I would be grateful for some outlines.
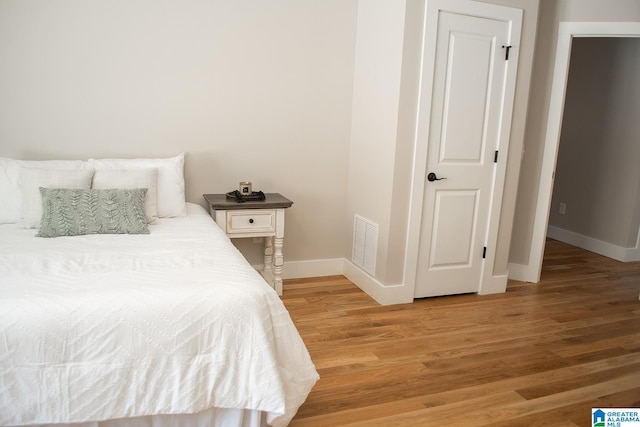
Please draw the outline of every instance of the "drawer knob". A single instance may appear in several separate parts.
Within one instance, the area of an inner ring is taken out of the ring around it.
[[[252,218],[250,218],[249,221],[250,224],[253,224],[254,223],[254,219]]]

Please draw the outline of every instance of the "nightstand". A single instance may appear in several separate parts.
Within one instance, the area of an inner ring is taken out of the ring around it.
[[[285,219],[285,210],[294,203],[278,193],[265,193],[265,200],[259,201],[247,201],[239,204],[235,199],[228,199],[225,194],[203,194],[205,199],[209,206],[210,215],[222,230],[231,238],[264,237],[264,268],[261,273],[265,279],[276,291],[278,295],[282,295],[283,246]]]

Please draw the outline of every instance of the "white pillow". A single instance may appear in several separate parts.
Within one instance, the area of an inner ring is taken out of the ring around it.
[[[19,174],[19,179],[22,202],[21,203],[21,218],[20,225],[25,228],[36,228],[40,225],[42,213],[42,205],[39,187],[54,188],[81,189],[90,189],[93,171],[88,169],[71,170],[44,169],[24,167],[20,167]]]
[[[184,170],[184,152],[174,157],[163,159],[89,159],[90,166],[97,171],[103,170],[120,169],[142,169],[155,168],[158,170],[157,181],[157,209],[158,217],[178,217],[186,215],[185,193]]]
[[[20,167],[33,167],[43,169],[74,170],[88,169],[88,164],[86,161],[66,160],[31,161],[27,160],[18,160],[7,158],[0,158],[0,224],[11,223],[19,223],[21,216],[21,193],[19,183],[19,173]]]
[[[130,170],[118,169],[98,170],[94,172],[91,189],[125,189],[148,188],[145,198],[145,211],[147,222],[151,222],[158,218],[157,207],[157,182],[158,168],[149,168],[145,169],[128,169]]]

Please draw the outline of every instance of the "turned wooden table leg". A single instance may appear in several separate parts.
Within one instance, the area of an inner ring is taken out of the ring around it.
[[[265,239],[264,243],[264,271],[267,272],[272,271],[273,263],[273,237],[268,236],[263,238]]]
[[[274,282],[274,288],[278,294],[278,295],[282,295],[283,289],[282,275],[283,265],[283,237],[276,237],[274,240],[273,272]]]

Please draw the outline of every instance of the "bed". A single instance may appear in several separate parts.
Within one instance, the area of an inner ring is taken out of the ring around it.
[[[287,426],[319,377],[299,335],[278,295],[241,255],[200,205],[185,203],[176,216],[157,216],[147,225],[148,233],[86,234],[49,238],[35,236],[38,231],[19,222],[0,224],[0,426],[70,424],[77,426]],[[156,216],[164,203],[158,191]],[[157,189],[161,190],[161,166],[157,171]],[[95,172],[95,165],[89,162],[81,167]],[[15,185],[15,176],[8,176],[9,185]]]

